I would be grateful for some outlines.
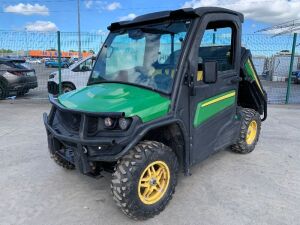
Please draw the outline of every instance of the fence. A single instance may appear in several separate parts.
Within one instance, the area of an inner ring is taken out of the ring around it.
[[[293,39],[292,35],[287,35],[275,37],[267,34],[244,34],[242,37],[242,45],[251,50],[253,57],[253,61],[259,76],[268,95],[268,99],[269,103],[281,104],[285,103],[287,93],[289,69]],[[38,81],[38,87],[29,91],[23,98],[47,99],[48,93],[47,86],[50,74],[57,71],[56,64],[50,59],[58,57],[57,48],[58,50],[57,36],[57,32],[33,32],[11,31],[0,31],[0,57],[21,57],[26,58],[27,63],[35,69]],[[76,61],[79,56],[78,49],[78,33],[74,32],[60,32],[60,44],[62,56],[62,61],[61,66],[68,67],[70,63]],[[81,33],[81,52],[82,56],[86,57],[97,54],[106,37],[97,33]],[[62,70],[62,77],[74,81],[79,86],[83,86],[86,84],[89,74],[88,68],[91,67],[91,61],[88,61],[84,64],[80,66],[87,70],[83,72],[77,71],[72,64],[69,70]],[[289,103],[300,103],[300,84],[296,84],[296,80],[292,77],[290,89]],[[293,69],[293,71],[300,70],[300,61],[299,48],[297,45]]]

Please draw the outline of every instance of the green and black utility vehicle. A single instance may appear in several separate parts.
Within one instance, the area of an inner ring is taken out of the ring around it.
[[[241,46],[241,34],[243,15],[227,9],[212,7],[205,7],[194,9],[181,9],[173,11],[164,11],[140,16],[130,21],[113,23],[107,28],[111,31],[99,53],[88,83],[85,88],[67,93],[56,98],[50,97],[52,108],[49,115],[44,114],[44,121],[47,132],[50,153],[55,162],[68,169],[76,169],[88,176],[99,177],[104,170],[112,173],[111,189],[114,200],[126,215],[134,219],[147,219],[160,213],[171,199],[174,192],[179,170],[189,176],[191,167],[217,151],[229,147],[237,153],[248,153],[253,151],[258,140],[261,128],[261,122],[267,118],[267,97],[252,62],[250,51]]]

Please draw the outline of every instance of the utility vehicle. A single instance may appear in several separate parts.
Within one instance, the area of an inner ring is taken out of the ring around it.
[[[112,172],[111,188],[113,197],[117,204],[127,216],[139,220],[150,218],[160,213],[171,199],[174,192],[179,170],[189,176],[191,167],[217,151],[229,147],[237,153],[248,153],[253,151],[258,140],[261,128],[261,122],[267,118],[267,97],[254,68],[249,50],[241,48],[241,33],[243,14],[226,9],[213,7],[205,7],[194,9],[183,9],[153,13],[137,17],[131,21],[113,23],[107,28],[111,31],[98,55],[87,86],[79,90],[68,92],[55,99],[50,96],[50,100],[53,105],[49,115],[44,114],[44,121],[47,132],[50,153],[55,162],[68,169],[75,168],[85,175],[96,177],[100,176],[102,171]]]

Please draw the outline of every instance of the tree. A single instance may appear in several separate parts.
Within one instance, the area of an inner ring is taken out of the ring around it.
[[[0,49],[0,53],[13,53],[13,51],[9,49]]]

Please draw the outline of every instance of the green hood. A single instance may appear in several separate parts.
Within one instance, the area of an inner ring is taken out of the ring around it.
[[[81,110],[93,112],[124,112],[126,117],[138,116],[145,122],[158,118],[167,114],[170,104],[170,100],[153,91],[126,84],[114,83],[103,83],[85,87],[76,91],[69,92],[60,96],[58,99],[61,104],[70,109]]]

